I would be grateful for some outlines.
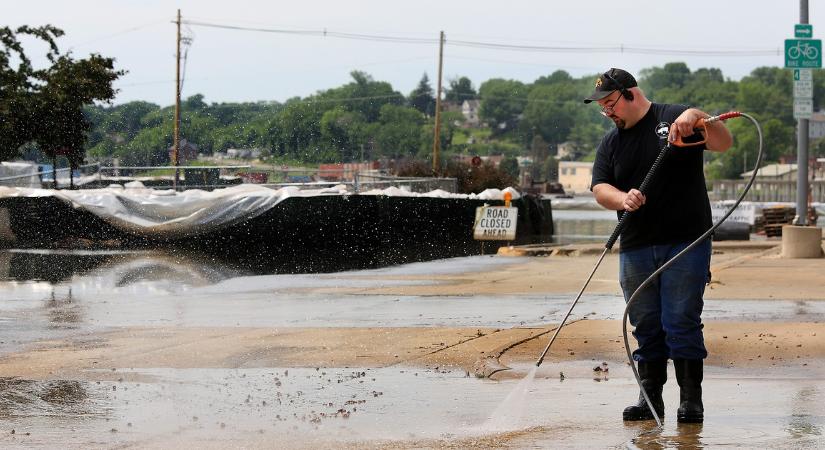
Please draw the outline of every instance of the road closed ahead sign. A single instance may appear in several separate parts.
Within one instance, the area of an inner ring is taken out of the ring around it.
[[[518,209],[515,207],[493,206],[483,206],[476,209],[476,218],[474,228],[474,239],[479,240],[514,240],[516,235],[516,230]]]

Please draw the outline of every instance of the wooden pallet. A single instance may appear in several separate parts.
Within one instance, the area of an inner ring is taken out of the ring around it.
[[[792,224],[795,214],[795,208],[784,206],[777,206],[773,207],[765,208],[762,211],[763,224],[765,235],[768,237],[778,237],[782,236],[782,226],[785,225]]]

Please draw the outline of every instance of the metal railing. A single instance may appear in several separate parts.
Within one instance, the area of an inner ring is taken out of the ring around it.
[[[756,180],[745,198],[746,201],[761,202],[796,202],[797,180]],[[717,180],[712,182],[712,189],[709,193],[709,197],[713,201],[734,199],[741,192],[748,180]],[[819,179],[810,181],[811,202],[825,202],[825,180]]]
[[[412,192],[428,192],[438,189],[452,193],[457,192],[457,180],[453,178],[397,177],[372,170],[363,172],[355,171],[344,172],[340,169],[290,168],[274,166],[232,165],[218,166],[102,166],[99,162],[78,167],[80,169],[97,168],[92,173],[74,178],[74,187],[78,189],[99,188],[136,181],[154,189],[175,189],[180,191],[190,189],[203,189],[208,190],[245,183],[251,183],[275,189],[288,186],[315,189],[340,185],[345,185],[350,192],[357,193],[393,187]],[[38,176],[43,187],[51,187],[53,180],[43,175],[68,172],[69,168],[58,169],[0,178],[0,185],[6,180],[10,181]],[[58,177],[59,187],[69,187],[69,177]],[[176,170],[181,175],[178,184],[174,183]]]

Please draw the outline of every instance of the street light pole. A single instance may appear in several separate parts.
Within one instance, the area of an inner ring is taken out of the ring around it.
[[[439,158],[440,140],[440,118],[441,102],[442,80],[443,54],[443,50],[445,38],[444,32],[442,30],[440,33],[439,60],[438,69],[438,77],[436,95],[435,118],[433,148],[433,171],[437,176],[440,166]]]
[[[180,60],[181,32],[181,13],[179,8],[177,14],[177,19],[176,23],[177,27],[176,75],[175,98],[174,130],[173,145],[173,150],[172,165],[175,166],[175,174],[173,182],[173,187],[176,191],[180,174],[178,167],[179,161],[179,150],[180,142],[179,138],[180,112]]]

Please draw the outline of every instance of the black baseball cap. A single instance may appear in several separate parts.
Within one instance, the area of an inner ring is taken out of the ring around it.
[[[613,68],[602,74],[596,79],[594,92],[588,97],[584,99],[584,103],[588,103],[600,100],[615,91],[619,90],[632,88],[637,86],[637,81],[631,74],[621,69]]]

